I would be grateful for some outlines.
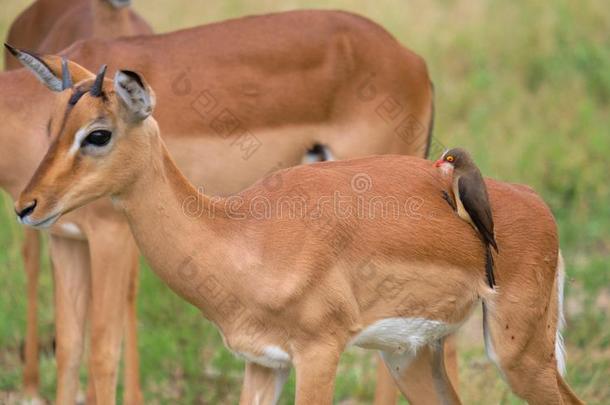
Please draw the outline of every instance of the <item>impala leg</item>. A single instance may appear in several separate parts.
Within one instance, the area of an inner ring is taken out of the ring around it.
[[[296,405],[307,405],[311,404],[322,405],[332,405],[336,374],[340,353],[341,351],[330,345],[326,342],[298,354],[295,358],[294,364],[296,371]]]
[[[52,235],[50,241],[51,257],[53,264],[55,299],[56,345],[57,383],[56,404],[60,405],[67,404],[71,405],[75,403],[79,384],[79,368],[83,351],[86,319],[90,292],[89,255],[87,243],[83,241],[73,240]]]
[[[459,393],[459,375],[457,355],[457,338],[455,334],[451,334],[445,338],[444,343],[444,357],[445,369],[454,390]]]
[[[116,403],[116,387],[121,347],[126,315],[127,293],[133,265],[139,254],[126,224],[110,223],[96,226],[94,234],[88,235],[91,259],[91,285],[92,291],[91,314],[91,333],[90,368],[96,396],[96,403],[107,405]]]
[[[460,404],[461,402],[457,394],[447,373],[445,365],[445,338],[442,338],[430,345],[431,355],[432,378],[435,386],[435,390],[440,403],[447,404]]]
[[[376,385],[374,401],[374,405],[395,405],[397,402],[399,392],[394,382],[394,380],[384,363],[382,358],[378,356],[377,367]]]
[[[445,370],[445,355],[443,342],[437,342],[432,345],[419,348],[416,354],[382,352],[382,357],[396,384],[403,395],[408,399],[409,403],[416,405],[423,404],[460,404],[459,399]]]
[[[530,404],[582,404],[563,379],[558,369],[558,363],[564,361],[559,345],[558,319],[562,309],[558,297],[563,294],[563,281],[558,281],[563,277],[562,260],[560,260],[555,281],[545,281],[538,284],[540,288],[523,288],[522,280],[508,280],[502,283],[502,294],[491,304],[484,304],[483,311],[485,342],[488,355],[500,370],[514,393],[524,399]],[[549,269],[533,269],[528,273],[548,276],[554,273]],[[518,300],[501,299],[504,297],[519,297]],[[554,286],[550,291],[542,286]]]
[[[261,366],[255,363],[247,362],[240,400],[240,405],[263,405],[268,404],[273,405],[277,403],[280,397],[284,384],[290,373],[290,369],[273,369]]]
[[[407,367],[399,382],[395,384],[392,376],[381,358],[378,364],[377,375],[377,384],[375,394],[375,405],[392,405],[397,403],[397,399],[398,391],[395,385],[400,384],[407,393],[407,397],[411,403],[426,403],[427,398],[433,398],[436,394],[432,371],[432,364],[430,349],[424,348],[423,353],[419,353],[412,361],[411,366]],[[450,335],[445,340],[444,347],[444,365],[454,393],[457,386],[458,379],[457,356],[455,344],[456,339],[454,335]]]
[[[137,405],[143,403],[143,396],[141,388],[139,370],[139,357],[137,333],[137,298],[139,275],[139,268],[138,255],[134,255],[132,265],[127,295],[127,314],[125,334],[124,353],[124,405]]]
[[[38,281],[40,266],[40,237],[39,232],[31,228],[26,227],[24,230],[25,237],[22,251],[24,266],[26,272],[27,282],[27,314],[25,348],[25,362],[23,376],[23,385],[25,395],[29,397],[37,397],[39,388],[39,377],[38,354],[39,350],[38,333],[37,305],[38,299],[37,293],[38,287]]]
[[[91,361],[89,361],[88,364],[88,373],[89,381],[87,385],[87,388],[85,400],[85,405],[97,405],[96,401],[95,388],[93,382],[92,384],[93,378],[93,371],[91,365]]]

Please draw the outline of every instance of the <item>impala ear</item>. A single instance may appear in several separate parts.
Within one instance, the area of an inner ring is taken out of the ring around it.
[[[95,77],[95,75],[83,67],[72,61],[67,61],[61,57],[56,55],[38,55],[32,52],[18,49],[11,46],[5,43],[5,46],[12,55],[19,60],[21,64],[27,68],[46,86],[52,91],[59,92],[66,88],[67,83],[71,84]],[[65,71],[67,66],[69,73]]]
[[[136,122],[141,121],[148,117],[152,112],[155,104],[155,96],[153,91],[139,74],[135,72],[127,70],[120,70],[116,72],[114,80],[114,87],[117,95],[121,103],[122,110],[124,111],[124,118],[129,122]]]

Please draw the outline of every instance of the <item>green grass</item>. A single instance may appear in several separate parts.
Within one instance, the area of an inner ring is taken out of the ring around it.
[[[610,403],[610,277],[608,267],[610,256],[610,33],[610,8],[604,0],[539,2],[524,2],[432,0],[369,2],[362,0],[307,1],[291,0],[201,2],[136,0],[136,7],[160,32],[243,15],[299,8],[343,8],[366,15],[389,29],[400,41],[426,58],[436,87],[437,117],[435,135],[445,145],[461,145],[471,149],[485,174],[508,181],[527,183],[541,193],[556,215],[568,269],[567,314],[568,381],[589,404]],[[243,364],[224,349],[218,334],[199,314],[169,291],[148,268],[142,269],[139,299],[141,370],[147,403],[234,403],[238,399]],[[3,288],[0,300],[0,393],[19,391],[21,367],[19,348],[23,339],[25,312],[24,291],[25,279],[19,254],[21,232],[13,217],[10,201],[3,196],[0,214],[0,278]],[[480,334],[467,331],[460,338],[461,395],[466,404],[518,403],[484,355]],[[351,350],[341,362],[335,400],[369,404],[374,388],[375,369],[370,355]],[[47,348],[53,333],[51,276],[46,260],[39,293],[41,302],[40,323],[42,341]],[[48,349],[42,354],[43,396],[52,398],[55,384],[54,361]],[[0,18],[0,32],[6,32],[9,23],[28,1],[8,1]],[[281,401],[291,403],[295,383],[292,376]]]

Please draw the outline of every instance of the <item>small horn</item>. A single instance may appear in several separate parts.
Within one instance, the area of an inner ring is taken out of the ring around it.
[[[97,75],[94,83],[90,91],[90,94],[95,97],[100,97],[102,93],[102,90],[105,73],[106,73],[107,65],[103,64],[105,65],[102,65]]]
[[[64,58],[62,58],[62,90],[64,90],[72,87],[73,85],[71,74],[69,69],[67,60]]]

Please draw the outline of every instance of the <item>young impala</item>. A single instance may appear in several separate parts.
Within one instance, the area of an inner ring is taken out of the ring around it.
[[[291,365],[297,369],[296,404],[331,404],[338,357],[348,344],[379,350],[402,392],[402,375],[423,346],[431,347],[432,376],[440,403],[460,402],[445,374],[442,353],[443,339],[459,327],[481,300],[485,308],[485,337],[488,352],[515,393],[534,404],[580,403],[559,374],[563,360],[558,332],[562,272],[555,221],[546,205],[527,187],[487,180],[501,253],[497,258],[497,294],[487,287],[484,272],[484,252],[476,233],[453,212],[440,193],[448,186],[429,161],[401,156],[374,157],[291,168],[274,174],[282,183],[271,188],[265,179],[240,193],[226,198],[213,198],[198,192],[179,171],[159,135],[159,127],[151,115],[156,97],[139,73],[118,70],[113,81],[104,80],[104,69],[60,93],[50,127],[54,141],[14,208],[21,222],[36,227],[49,227],[62,215],[99,197],[111,196],[115,205],[124,212],[138,244],[154,271],[178,294],[195,306],[221,331],[227,347],[248,361],[242,403],[274,402]]]
[[[111,73],[119,62],[142,72],[150,79],[161,98],[156,114],[168,145],[179,166],[193,183],[204,186],[208,193],[226,195],[240,191],[273,170],[300,164],[306,151],[324,151],[338,159],[385,153],[425,155],[429,144],[432,122],[432,89],[424,60],[404,47],[378,25],[362,17],[342,12],[301,11],[237,19],[167,34],[112,40],[86,40],[71,46],[64,55],[94,69],[111,57],[109,68]],[[69,214],[50,229],[54,266],[63,269],[54,275],[56,297],[55,302],[58,348],[58,403],[74,403],[78,373],[83,344],[85,316],[91,314],[93,348],[91,362],[100,377],[94,386],[104,404],[113,398],[125,306],[119,297],[131,290],[129,275],[136,271],[138,253],[123,216],[113,210],[107,198]],[[41,160],[52,136],[48,129],[56,93],[49,93],[23,70],[0,74],[0,111],[4,119],[0,131],[0,150],[7,152],[0,161],[0,185],[16,198]],[[60,58],[34,56],[24,52],[17,52],[23,63],[35,70],[40,80],[57,91],[61,75]],[[425,362],[404,379],[413,396],[427,398],[430,384],[426,381]],[[397,393],[391,381],[378,390],[379,403],[393,403]],[[68,62],[75,83],[88,76],[75,63]],[[457,376],[455,354],[448,361],[450,376]],[[280,185],[271,178],[270,186]]]
[[[150,26],[129,7],[131,1],[109,0],[36,0],[14,20],[7,35],[7,41],[17,46],[43,53],[58,52],[80,39],[93,38],[107,38],[152,33]],[[23,391],[27,397],[37,398],[39,383],[37,313],[37,291],[40,268],[40,240],[38,232],[32,229],[26,229],[22,249],[24,266],[27,277],[27,320],[24,356]],[[125,352],[125,381],[124,400],[126,404],[139,404],[142,400],[138,368],[137,333],[135,298],[137,286],[138,269],[135,255],[131,272],[123,269],[128,276],[129,289],[117,288],[113,301],[118,304],[118,311],[126,314],[127,321]],[[65,393],[74,392],[78,384],[78,361],[66,361],[70,356],[65,351],[73,351],[78,356],[80,349],[74,337],[83,335],[83,330],[77,331],[65,325],[69,320],[62,305],[58,305],[56,317],[56,355],[58,367],[58,402],[75,402],[72,396],[66,398]],[[54,272],[56,303],[70,306],[71,301],[66,295],[79,297],[66,286],[72,285],[63,283],[61,273],[76,280],[79,273],[89,276],[85,269],[74,269],[73,263],[83,259],[83,255],[64,248],[62,254],[60,246],[80,245],[83,251],[87,246],[82,240],[74,241],[74,235],[56,235],[52,239],[51,259],[57,268]],[[113,335],[98,327],[92,339],[95,343],[92,347],[87,398],[92,403],[95,395],[92,382],[96,376],[113,370],[97,359],[106,356],[109,339],[114,339]],[[5,156],[9,170],[22,178],[17,183],[23,185],[42,156],[32,145],[27,145],[31,155],[20,159],[18,164]],[[5,54],[5,67],[8,71],[22,66],[6,49]],[[92,323],[108,325],[106,316],[100,321],[99,310],[92,313]],[[85,316],[82,305],[71,312],[83,320]],[[93,277],[91,290],[98,290],[99,278]],[[113,307],[102,302],[112,318]],[[0,182],[1,187],[13,186]],[[10,135],[19,137],[20,131]],[[4,96],[13,99],[10,93]],[[95,246],[91,246],[93,251],[97,250]],[[99,385],[104,389],[102,380]]]

